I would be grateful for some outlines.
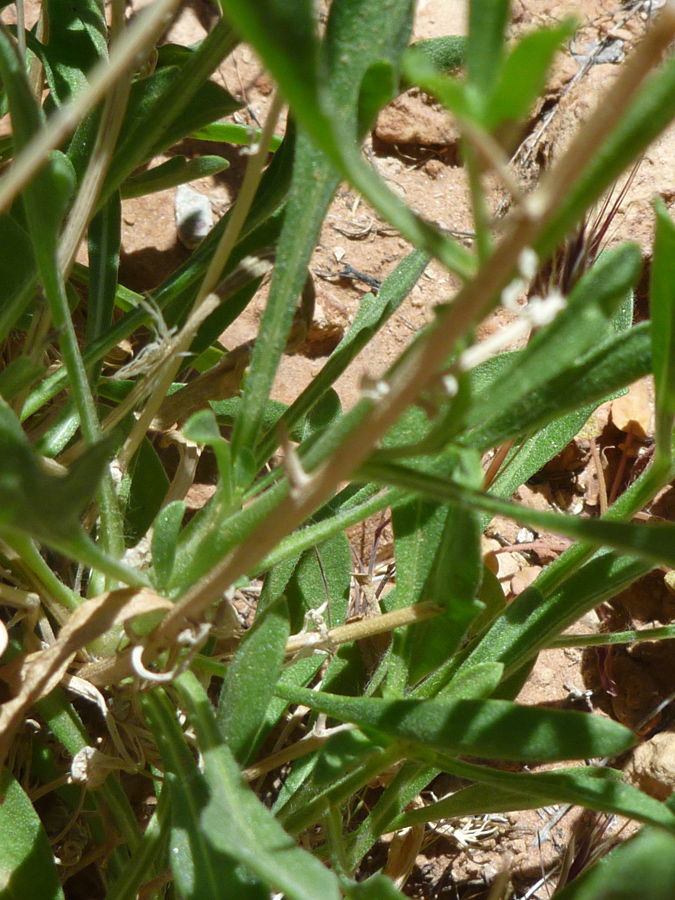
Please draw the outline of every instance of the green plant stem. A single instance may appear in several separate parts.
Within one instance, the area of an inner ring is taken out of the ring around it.
[[[115,882],[106,895],[106,900],[133,900],[138,894],[138,890],[152,872],[155,859],[160,851],[169,831],[171,824],[171,808],[168,789],[164,786],[160,794],[155,811],[143,834],[141,841],[125,868],[121,876]]]
[[[331,804],[324,814],[327,842],[329,848],[333,869],[340,879],[349,879],[350,875],[343,834],[344,830],[344,825],[339,807]]]
[[[423,790],[440,771],[416,760],[407,760],[379,799],[371,813],[358,830],[350,837],[347,847],[347,857],[350,868],[355,868],[381,835],[387,832],[389,823],[403,811],[409,802]]]
[[[547,648],[562,648],[569,647],[584,648],[609,645],[636,643],[661,640],[671,640],[675,638],[675,626],[667,625],[666,626],[612,633],[607,633],[572,635],[562,635],[555,638],[547,644]]]
[[[479,263],[483,264],[491,254],[493,245],[490,223],[490,218],[486,200],[486,195],[482,185],[479,161],[475,149],[464,142],[464,152],[469,178],[469,185],[476,237],[476,247]]]
[[[22,564],[33,576],[37,585],[41,585],[44,591],[60,606],[72,612],[78,608],[82,601],[79,596],[59,580],[37,549],[31,538],[19,533],[15,533],[10,536],[4,535],[3,539],[17,555]]]

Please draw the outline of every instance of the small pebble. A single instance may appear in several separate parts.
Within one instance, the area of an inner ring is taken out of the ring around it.
[[[180,240],[187,249],[194,249],[200,244],[213,227],[213,217],[211,205],[209,198],[184,184],[178,186],[175,199],[175,213],[178,236]]]

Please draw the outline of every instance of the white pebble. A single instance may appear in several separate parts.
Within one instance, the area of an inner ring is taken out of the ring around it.
[[[177,186],[175,201],[175,210],[176,224],[179,238],[185,247],[192,250],[199,245],[213,227],[213,217],[211,204],[208,198],[185,184]]]

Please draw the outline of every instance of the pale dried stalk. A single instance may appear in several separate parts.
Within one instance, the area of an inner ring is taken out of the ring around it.
[[[126,40],[111,52],[109,62],[100,62],[94,67],[89,78],[89,89],[82,92],[72,101],[56,111],[45,128],[29,142],[12,164],[0,188],[0,213],[6,211],[20,192],[46,163],[48,153],[58,147],[66,137],[76,129],[85,115],[103,99],[111,88],[128,70],[134,66],[139,55],[144,55],[147,47],[152,47],[169,25],[180,5],[181,0],[156,0],[149,8],[141,13],[129,28]]]
[[[67,279],[75,259],[82,238],[94,214],[100,191],[113,155],[127,106],[131,83],[131,71],[126,71],[114,83],[104,103],[99,131],[81,186],[67,221],[59,247],[59,263],[64,279]],[[124,44],[124,3],[119,0],[112,2],[111,25],[111,47],[115,48]]]
[[[443,612],[444,608],[432,601],[398,609],[377,616],[367,617],[329,629],[324,636],[317,632],[300,633],[289,637],[285,649],[286,656],[292,656],[307,649],[318,650],[329,650],[341,644],[364,639],[389,632],[399,627],[427,620]]]
[[[269,148],[280,109],[280,99],[276,96],[268,113],[257,150],[251,157],[247,166],[242,187],[236,201],[229,221],[204,278],[190,315],[195,317],[213,296],[212,292],[217,284],[232,249],[235,245],[245,220],[249,212],[267,160]],[[177,351],[166,363],[138,420],[125,444],[119,459],[120,466],[125,470],[157,415],[180,366],[180,357]],[[189,345],[179,349],[187,350]]]

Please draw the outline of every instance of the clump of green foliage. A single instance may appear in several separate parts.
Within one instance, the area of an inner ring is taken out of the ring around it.
[[[191,48],[156,44],[179,4],[158,0],[126,27],[120,0],[114,0],[109,25],[97,0],[45,0],[37,29],[0,28],[1,98],[13,126],[0,148],[8,165],[0,183],[0,328],[4,365],[0,378],[0,507],[5,701],[0,711],[3,804],[0,808],[0,895],[59,900],[88,863],[98,875],[90,896],[210,898],[393,898],[403,896],[382,873],[358,882],[353,874],[381,834],[446,818],[570,803],[634,818],[647,826],[637,837],[562,891],[560,898],[672,896],[675,809],[620,781],[615,770],[584,761],[617,756],[634,745],[634,734],[613,721],[578,712],[522,706],[514,701],[540,649],[554,645],[568,625],[656,565],[675,566],[675,525],[637,525],[630,520],[672,478],[675,407],[675,226],[658,203],[651,285],[651,322],[632,327],[632,289],[642,269],[639,249],[627,243],[601,256],[564,296],[555,292],[530,303],[527,323],[537,327],[525,350],[490,356],[473,343],[473,328],[501,301],[518,291],[622,172],[675,117],[675,60],[658,63],[675,32],[675,11],[668,5],[619,75],[611,95],[532,194],[522,195],[509,172],[506,152],[543,87],[550,62],[574,24],[538,29],[511,46],[506,43],[507,0],[472,0],[467,40],[446,39],[408,50],[412,0],[333,0],[325,27],[319,28],[312,0],[221,0],[218,20],[206,40]],[[151,162],[186,136],[227,143],[248,142],[246,129],[220,122],[238,103],[209,77],[241,39],[254,45],[291,110],[284,140],[273,141],[278,100],[255,143],[238,200],[194,254],[145,299],[117,282],[123,200],[224,169],[221,156]],[[363,304],[347,334],[316,377],[287,408],[269,399],[283,350],[302,342],[313,307],[306,267],[339,179],[346,179],[416,248]],[[472,252],[419,217],[390,192],[361,155],[360,144],[382,106],[412,83],[444,102],[462,130],[477,237]],[[598,404],[649,372],[656,381],[656,448],[650,468],[597,520],[524,509],[507,499],[575,436]],[[405,299],[433,255],[463,284],[382,378],[365,386],[355,407],[344,413],[332,385]],[[577,541],[509,606],[480,556],[480,535],[495,512]],[[384,616],[346,623],[352,564],[344,528],[390,509],[395,538],[396,586],[383,597]],[[255,344],[226,354],[216,339],[248,304],[273,263],[269,296]],[[209,447],[219,471],[215,496],[186,523],[185,499],[199,447]],[[500,175],[513,194],[513,213],[494,238],[483,182],[487,171]],[[69,860],[55,828],[60,867],[39,816],[56,808],[79,833],[79,859]],[[254,579],[263,585],[252,628],[242,637],[231,611],[232,591]],[[310,732],[259,759],[290,708],[309,708]],[[460,777],[468,785],[441,801],[409,812],[408,805],[441,771]],[[133,363],[113,377],[105,359],[119,343],[149,327],[155,334]],[[179,422],[180,463],[170,479],[155,439]],[[124,791],[133,774],[157,800],[143,822]],[[283,783],[266,806],[245,779],[283,769]],[[481,454],[511,442],[511,450],[485,490]],[[554,772],[513,771],[486,761],[570,762]],[[359,806],[364,789],[382,774],[385,785],[371,810]],[[88,267],[73,262],[82,239],[88,241]],[[281,447],[284,465],[267,465]],[[447,74],[462,59],[462,78]],[[188,365],[200,375],[185,383]]]

